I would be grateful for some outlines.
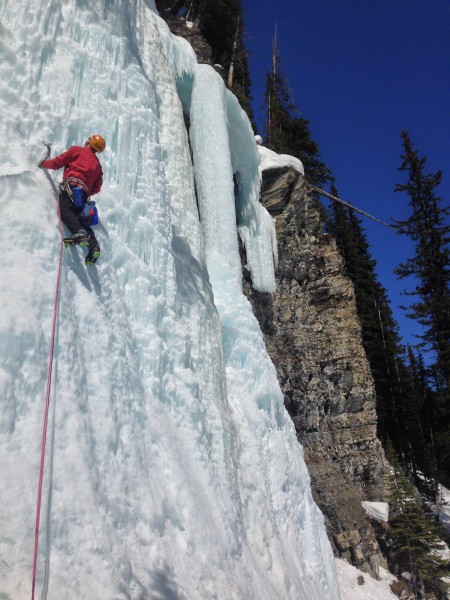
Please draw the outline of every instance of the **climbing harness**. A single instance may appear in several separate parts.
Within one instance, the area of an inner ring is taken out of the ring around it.
[[[307,185],[309,189],[318,193],[324,196],[340,203],[365,216],[387,227],[392,230],[397,231],[395,227],[385,222],[384,222],[377,218],[362,210],[357,208],[349,203],[311,184],[305,180]]]
[[[47,435],[47,431],[50,400],[53,363],[59,300],[60,292],[61,274],[63,239],[62,223],[58,203],[58,215],[60,238],[60,246],[58,268],[53,310],[52,328],[48,366],[46,394],[45,406],[41,446],[41,454],[37,501],[35,527],[34,552],[33,563],[31,600],[35,599],[35,591],[38,551],[42,494],[45,459],[45,454]],[[45,144],[48,152],[44,160],[49,157],[51,144]]]
[[[89,190],[86,184],[82,179],[72,176],[62,180],[60,184],[60,186],[64,184],[65,186],[69,187],[69,185],[73,185],[74,186],[83,188],[88,196],[89,196]]]
[[[58,187],[60,194],[65,193],[70,199],[74,207],[78,212],[78,218],[83,226],[93,226],[98,224],[98,210],[95,201],[91,200],[84,183],[79,178],[72,178],[64,179],[58,184]],[[79,187],[79,183],[84,187]],[[73,187],[76,184],[78,187]],[[86,191],[87,195],[84,193]]]
[[[79,178],[72,176],[63,179],[58,185],[58,190],[60,194],[67,194],[75,208],[79,211],[79,219],[84,226],[93,226],[98,224],[98,210],[95,202],[90,199],[89,190],[85,182]],[[42,160],[48,159],[50,152],[50,144],[44,143],[47,147],[47,154]]]

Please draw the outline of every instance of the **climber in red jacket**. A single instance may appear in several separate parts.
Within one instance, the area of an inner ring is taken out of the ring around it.
[[[63,179],[60,184],[59,207],[62,221],[72,234],[70,238],[64,238],[65,245],[73,245],[90,246],[86,260],[88,264],[95,263],[100,255],[100,248],[93,231],[89,225],[83,211],[90,196],[97,194],[101,189],[103,181],[103,173],[97,154],[102,152],[106,145],[104,138],[98,134],[93,134],[88,138],[83,147],[77,146],[72,146],[65,152],[55,158],[41,161],[38,167],[57,170],[64,167]]]

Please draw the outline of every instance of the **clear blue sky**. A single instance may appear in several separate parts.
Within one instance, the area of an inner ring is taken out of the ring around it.
[[[441,169],[445,175],[437,192],[450,205],[450,0],[292,0],[244,0],[247,47],[250,51],[253,105],[258,126],[262,129],[264,117],[262,107],[266,72],[270,67],[272,42],[275,24],[284,73],[293,92],[294,101],[302,116],[309,120],[313,137],[319,145],[323,162],[332,170],[340,197],[387,222],[394,218],[401,219],[408,215],[407,197],[393,191],[395,184],[405,180],[405,174],[398,171],[402,150],[400,130],[408,130],[414,145],[427,158],[426,171],[431,172]],[[409,241],[386,228],[362,217],[375,260],[380,281],[388,291],[395,317],[405,340],[415,342],[412,336],[418,329],[398,306],[410,301],[400,293],[413,284],[406,280],[398,281],[392,270],[413,251]]]

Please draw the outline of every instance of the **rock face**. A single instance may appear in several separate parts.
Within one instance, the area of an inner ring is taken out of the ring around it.
[[[279,259],[276,293],[272,296],[255,292],[248,281],[244,287],[261,325],[269,353],[276,367],[288,410],[295,424],[299,439],[304,448],[316,500],[325,516],[330,539],[336,553],[364,570],[376,573],[378,564],[384,564],[370,521],[361,507],[361,500],[384,500],[384,468],[382,447],[376,436],[375,394],[372,377],[362,344],[352,282],[344,274],[342,259],[331,236],[323,233],[317,203],[308,195],[303,177],[290,167],[264,170],[261,201],[276,220]]]
[[[156,5],[161,17],[166,21],[172,33],[187,40],[192,47],[200,64],[208,64],[213,66],[212,55],[212,49],[202,34],[199,27],[198,23],[194,22],[186,22],[186,20],[177,16],[177,10],[173,10],[172,4],[176,7],[176,3],[168,2],[165,0],[157,0]]]

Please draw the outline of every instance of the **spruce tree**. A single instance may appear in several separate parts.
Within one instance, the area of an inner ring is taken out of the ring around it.
[[[439,475],[443,483],[450,485],[450,465],[448,459],[450,452],[450,244],[450,226],[446,221],[450,212],[435,192],[442,178],[441,170],[431,174],[425,173],[426,157],[420,157],[418,151],[414,149],[408,133],[403,130],[402,135],[404,152],[399,170],[408,174],[407,183],[397,184],[394,191],[406,193],[409,198],[410,215],[408,219],[397,222],[398,232],[412,238],[415,251],[413,256],[409,258],[396,269],[399,278],[414,277],[416,283],[411,295],[417,299],[409,307],[408,316],[416,320],[423,326],[422,347],[428,354],[428,370],[431,375],[433,393],[428,401],[428,411],[435,444]]]
[[[377,405],[378,435],[384,441],[388,438],[393,440],[396,450],[413,461],[413,451],[411,437],[409,433],[409,421],[407,410],[409,399],[409,380],[397,326],[393,316],[386,291],[379,281],[376,272],[376,263],[371,254],[369,244],[360,220],[351,209],[333,201],[330,218],[330,230],[344,259],[346,273],[354,284],[356,304],[362,330],[362,341],[370,366],[375,385]],[[331,192],[334,196],[340,197],[333,184]]]
[[[202,33],[211,47],[213,62],[221,65],[225,81],[236,96],[252,121],[254,116],[250,105],[251,95],[251,81],[248,62],[248,53],[245,46],[245,27],[243,11],[241,0],[195,0],[193,4],[192,15],[199,26]],[[233,73],[230,79],[230,67]]]
[[[399,233],[407,235],[412,239],[415,245],[415,255],[409,258],[395,270],[400,278],[414,276],[418,282],[411,294],[417,297],[417,301],[410,306],[409,316],[423,325],[424,331],[421,337],[426,348],[432,350],[436,357],[436,384],[441,389],[450,387],[450,225],[444,221],[450,213],[449,207],[443,207],[441,198],[436,195],[435,189],[441,182],[442,172],[438,171],[434,174],[425,174],[424,169],[427,158],[421,157],[412,145],[409,135],[405,130],[401,132],[404,150],[400,170],[408,174],[408,182],[395,185],[395,192],[405,192],[409,196],[410,216],[406,221],[396,221]]]
[[[248,61],[248,52],[245,46],[245,25],[242,4],[241,0],[157,0],[156,4],[163,17],[168,14],[175,15],[193,22],[211,47],[213,63],[222,66],[221,72],[225,82],[238,99],[248,116],[254,128],[254,118],[251,103],[251,80]]]
[[[251,81],[248,58],[249,54],[245,45],[245,25],[242,10],[238,10],[233,43],[228,49],[226,56],[225,65],[227,72],[226,82],[228,87],[235,95],[248,116],[254,130],[256,132],[256,127],[254,123],[254,117],[253,110],[251,106]]]
[[[309,123],[305,118],[297,116],[298,112],[293,100],[291,91],[282,70],[281,59],[275,35],[273,42],[271,70],[267,73],[265,94],[266,116],[265,138],[268,147],[278,153],[291,155],[300,159],[304,165],[305,175],[309,182],[315,185],[322,185],[332,180],[331,172],[320,159],[319,147],[312,137],[309,127]]]
[[[428,513],[427,509],[417,497],[416,492],[393,449],[389,442],[386,448],[386,455],[391,467],[388,477],[389,501],[390,515],[389,519],[390,529],[389,536],[391,540],[389,552],[389,560],[394,572],[400,574],[406,571],[411,574],[411,581],[415,598],[425,598],[426,592],[432,592],[443,598],[448,586],[442,579],[450,574],[449,563],[440,557],[443,547],[443,531],[434,524]]]
[[[433,410],[436,403],[436,392],[430,384],[429,370],[425,365],[421,352],[415,354],[412,348],[408,347],[410,381],[411,385],[410,399],[406,407],[410,421],[410,433],[413,441],[414,457],[414,463],[410,466],[414,473],[417,486],[430,500],[434,506],[435,522],[439,523],[442,504],[442,489],[441,480],[442,462],[446,462],[447,458],[441,456],[436,432],[437,428]]]

